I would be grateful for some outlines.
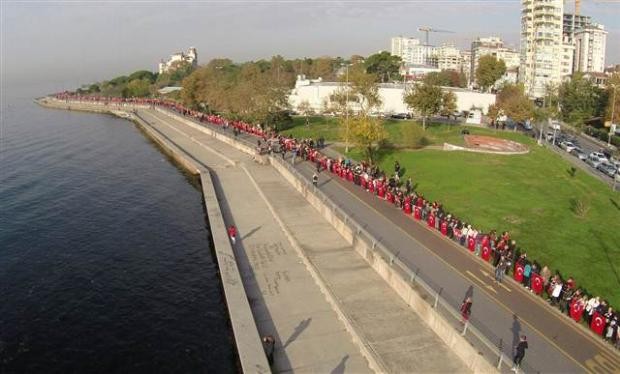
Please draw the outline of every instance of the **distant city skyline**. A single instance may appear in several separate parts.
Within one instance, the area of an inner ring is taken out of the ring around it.
[[[200,65],[215,57],[227,57],[237,61],[257,60],[279,54],[287,58],[299,57],[368,55],[382,50],[390,51],[390,37],[400,35],[424,38],[424,34],[416,30],[420,26],[451,30],[453,34],[431,33],[430,44],[454,43],[459,49],[468,49],[475,37],[500,36],[510,47],[519,48],[520,18],[520,1],[516,0],[340,1],[180,1],[176,2],[154,1],[10,1],[2,0],[2,85],[15,84],[26,85],[36,81],[57,89],[74,88],[80,84],[107,79],[140,69],[157,70],[158,61],[193,45],[198,51]],[[592,16],[593,20],[604,25],[608,33],[607,64],[620,63],[620,2],[583,1],[581,14]],[[568,2],[564,11],[572,12],[572,2]]]

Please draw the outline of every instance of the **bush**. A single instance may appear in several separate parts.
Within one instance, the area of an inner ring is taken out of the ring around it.
[[[426,137],[426,133],[419,125],[411,123],[403,127],[401,132],[402,140],[404,145],[410,148],[417,149],[422,148],[430,144],[430,140]]]

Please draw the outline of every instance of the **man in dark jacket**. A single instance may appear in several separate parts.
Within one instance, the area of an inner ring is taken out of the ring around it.
[[[525,355],[525,350],[528,349],[528,343],[525,335],[522,335],[518,344],[516,348],[516,353],[513,360],[514,365],[513,366],[512,371],[517,372]]]

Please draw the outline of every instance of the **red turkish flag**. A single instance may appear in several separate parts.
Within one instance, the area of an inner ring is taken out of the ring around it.
[[[602,335],[606,324],[605,317],[597,312],[594,312],[590,326],[591,330],[598,334],[598,335]]]
[[[427,221],[428,228],[429,227],[434,228],[435,226],[435,218],[433,214],[429,214]]]
[[[361,187],[364,189],[366,189],[367,183],[366,179],[362,177],[361,180]]]
[[[395,202],[395,198],[394,194],[392,194],[389,190],[387,193],[386,199],[387,197],[387,199],[390,203],[394,203]]]
[[[468,237],[468,243],[467,241],[468,248],[472,253],[475,249],[475,239],[472,237]]]
[[[441,222],[441,227],[440,225],[441,230],[441,234],[445,236],[447,235],[447,230],[448,226],[447,221],[446,222],[445,220]]]
[[[384,198],[385,194],[385,190],[383,186],[381,184],[377,189],[378,196],[381,198]]]
[[[412,210],[410,202],[405,202],[404,206],[404,210],[405,214],[411,214]]]
[[[485,244],[483,244],[481,256],[483,260],[488,261],[490,260],[491,250],[487,242],[486,246]]]
[[[571,318],[575,320],[577,322],[581,321],[582,316],[584,312],[584,305],[576,299],[575,299],[571,302],[570,309],[570,314]]]
[[[350,169],[347,174],[347,179],[349,182],[353,181],[353,176],[354,176],[352,171]]]
[[[531,288],[533,292],[539,295],[542,294],[544,284],[544,280],[543,277],[538,274],[534,273],[531,273]]]
[[[374,193],[374,180],[371,179],[368,183],[368,186],[369,192]]]
[[[521,283],[523,279],[523,275],[524,269],[523,265],[519,263],[517,263],[515,267],[514,274],[514,280],[520,283]]]
[[[414,217],[416,220],[420,220],[421,218],[421,208],[419,206],[415,206],[414,209]]]

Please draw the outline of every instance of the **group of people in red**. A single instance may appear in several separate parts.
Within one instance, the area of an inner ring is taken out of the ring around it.
[[[60,100],[74,100],[103,103],[143,105],[163,107],[193,118],[197,121],[221,126],[225,128],[232,127],[234,134],[245,133],[258,137],[258,147],[267,146],[269,152],[280,152],[283,158],[290,151],[293,164],[296,158],[315,163],[317,174],[325,170],[346,181],[356,184],[361,188],[392,205],[417,221],[423,222],[430,229],[438,230],[442,235],[458,243],[473,254],[490,263],[495,267],[495,282],[502,282],[505,275],[512,271],[513,279],[537,295],[546,296],[549,302],[560,309],[577,322],[585,321],[593,332],[601,336],[616,347],[620,348],[619,314],[604,300],[597,296],[588,296],[583,290],[578,288],[573,278],[563,279],[559,273],[553,274],[547,266],[541,266],[536,262],[530,260],[525,252],[521,252],[508,232],[498,233],[494,230],[483,232],[447,212],[439,202],[429,200],[415,190],[410,177],[405,182],[401,181],[402,169],[397,160],[394,165],[394,172],[387,174],[376,166],[363,162],[356,164],[347,159],[334,159],[320,153],[321,141],[315,142],[311,139],[298,140],[291,137],[286,137],[265,129],[258,125],[253,125],[240,121],[230,121],[218,115],[210,115],[186,108],[180,104],[170,100],[146,98],[120,98],[89,96],[77,96],[71,93],[66,92],[54,95]],[[234,226],[229,229],[229,235],[234,245],[237,230]]]

